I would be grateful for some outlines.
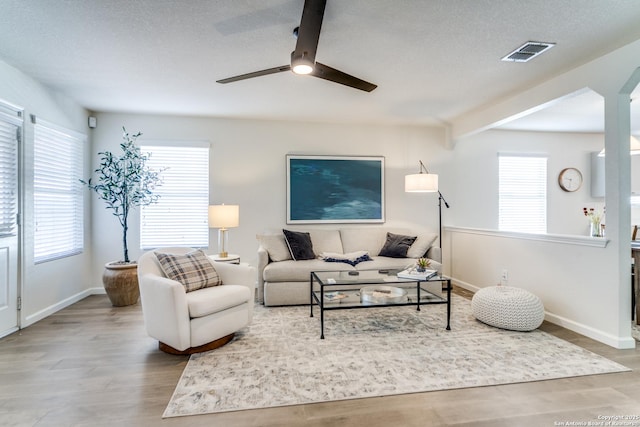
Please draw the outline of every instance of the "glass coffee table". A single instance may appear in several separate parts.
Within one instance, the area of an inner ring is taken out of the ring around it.
[[[320,312],[321,339],[324,339],[324,312],[328,310],[360,309],[365,308],[401,306],[415,306],[418,312],[422,305],[441,304],[447,304],[447,319],[446,330],[450,330],[451,279],[444,276],[438,275],[423,279],[398,278],[397,273],[401,270],[359,270],[356,274],[351,271],[313,271],[310,275],[310,317],[314,315],[314,305],[318,305]],[[428,290],[427,285],[434,282],[440,283],[439,289],[443,289],[441,284],[446,283],[446,298]]]

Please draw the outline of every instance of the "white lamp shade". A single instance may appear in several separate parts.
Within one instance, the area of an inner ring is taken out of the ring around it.
[[[405,192],[438,192],[438,174],[420,173],[418,174],[405,175]]]
[[[210,205],[208,209],[208,222],[210,228],[224,228],[239,227],[239,205]]]

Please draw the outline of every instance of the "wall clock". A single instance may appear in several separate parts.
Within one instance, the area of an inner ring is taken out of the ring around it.
[[[582,174],[578,169],[570,167],[562,170],[559,174],[558,179],[558,183],[561,189],[567,192],[573,192],[577,191],[581,187],[583,180]]]

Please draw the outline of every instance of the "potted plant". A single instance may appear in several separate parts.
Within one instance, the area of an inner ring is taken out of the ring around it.
[[[420,272],[425,272],[428,267],[430,266],[431,262],[429,259],[425,258],[419,258],[417,261],[417,271]]]
[[[129,215],[132,209],[138,206],[145,206],[157,202],[159,196],[153,192],[161,183],[160,171],[156,171],[146,166],[150,154],[143,154],[136,144],[137,139],[142,133],[130,135],[123,126],[123,141],[119,144],[123,154],[119,156],[109,151],[99,152],[100,164],[95,170],[96,180],[79,180],[97,194],[99,199],[105,202],[107,207],[118,220],[122,228],[122,242],[123,256],[122,260],[106,263],[103,275],[103,284],[111,303],[115,306],[124,306],[134,304],[138,301],[139,293],[137,274],[137,263],[129,259],[127,235]]]

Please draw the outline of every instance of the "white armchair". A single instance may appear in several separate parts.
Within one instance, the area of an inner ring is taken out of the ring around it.
[[[251,323],[253,313],[256,273],[253,267],[215,262],[214,267],[224,284],[187,292],[182,284],[166,277],[154,252],[150,251],[141,256],[138,261],[138,273],[141,302],[145,325],[148,334],[159,341],[160,350],[173,354],[189,354],[206,351],[222,346],[233,339],[235,332]],[[158,252],[181,255],[195,250],[190,248],[160,248]]]

